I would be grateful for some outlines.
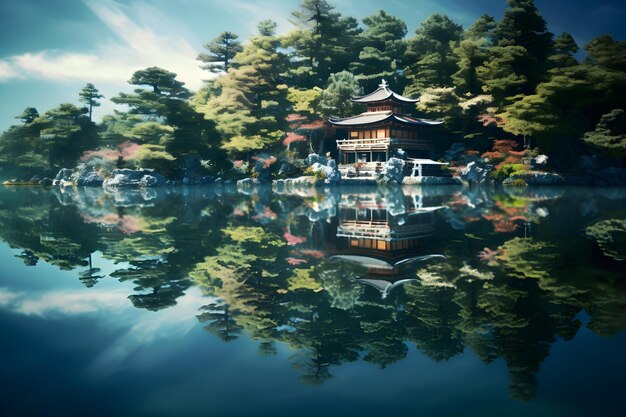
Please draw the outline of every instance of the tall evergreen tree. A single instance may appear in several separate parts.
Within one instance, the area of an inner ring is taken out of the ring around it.
[[[357,36],[361,31],[356,20],[350,17],[343,17],[325,0],[304,0],[299,9],[293,12],[294,24],[300,28],[292,32],[284,39],[284,46],[294,49],[294,63],[288,74],[302,87],[309,88],[316,86],[322,86],[331,74],[346,69],[351,62],[356,60],[359,50],[356,46]]]
[[[555,40],[553,48],[553,52],[549,59],[553,66],[558,67],[566,67],[576,65],[578,64],[578,60],[573,56],[578,52],[579,48],[574,39],[569,33],[564,32],[557,38]]]
[[[203,63],[201,67],[212,72],[227,72],[234,64],[233,59],[236,54],[241,52],[242,48],[238,35],[232,32],[227,31],[222,33],[210,42],[204,45],[204,47],[207,51],[207,53],[202,53],[198,55],[197,59]]]
[[[400,73],[402,69],[402,58],[406,50],[404,39],[407,33],[407,28],[404,21],[388,14],[382,10],[363,19],[366,28],[359,38],[359,43],[363,46],[359,53],[358,60],[352,63],[351,68],[356,77],[362,84],[367,92],[373,90],[382,78],[390,80],[396,88],[400,88]]]
[[[532,93],[537,84],[545,79],[548,67],[547,63],[548,57],[552,49],[552,33],[549,32],[545,21],[536,7],[533,0],[507,0],[507,8],[502,19],[498,24],[494,31],[497,44],[502,49],[495,52],[494,61],[505,60],[512,56],[511,69],[513,77],[522,78],[526,81],[506,93],[522,93],[527,94]],[[524,49],[517,53],[506,47],[520,47]]]
[[[452,76],[457,92],[475,95],[483,93],[482,84],[478,79],[477,68],[485,63],[488,57],[488,49],[492,46],[493,38],[493,30],[496,26],[495,19],[491,16],[487,15],[483,15],[471,26],[463,33],[462,39],[454,49],[453,51],[457,59],[458,70]]]
[[[88,113],[89,121],[92,121],[92,117],[93,107],[100,107],[98,100],[104,97],[95,86],[91,83],[87,83],[81,90],[79,93],[79,100],[87,105],[89,111]]]
[[[405,94],[414,94],[427,87],[446,87],[452,85],[452,76],[457,70],[456,60],[452,50],[451,44],[460,40],[462,33],[462,27],[454,22],[447,16],[439,14],[433,14],[423,22],[415,32],[416,36],[408,41],[406,75],[408,84],[405,90]]]

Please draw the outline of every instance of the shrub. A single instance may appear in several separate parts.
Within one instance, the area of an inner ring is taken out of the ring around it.
[[[501,182],[513,175],[522,173],[527,171],[529,169],[525,165],[521,164],[501,164],[496,170],[491,173],[492,178],[497,182]]]

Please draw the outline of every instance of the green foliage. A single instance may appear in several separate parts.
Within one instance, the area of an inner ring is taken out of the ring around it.
[[[358,44],[363,45],[357,58],[350,66],[351,71],[367,91],[374,90],[380,81],[384,78],[391,81],[397,88],[401,86],[403,80],[399,73],[403,67],[403,59],[406,49],[405,37],[407,33],[407,28],[404,21],[388,14],[384,10],[380,10],[374,14],[363,19],[366,28],[358,37]]]
[[[328,80],[327,88],[321,93],[320,104],[322,114],[337,116],[346,116],[354,113],[358,106],[349,99],[361,95],[362,91],[356,78],[353,74],[347,71],[343,71],[335,74],[332,74]]]
[[[242,51],[242,47],[238,35],[232,32],[227,31],[222,33],[210,42],[204,45],[204,47],[209,53],[200,53],[196,59],[203,63],[202,68],[214,72],[227,72],[231,67],[236,66],[236,62],[232,62],[236,54]]]
[[[104,97],[95,86],[91,83],[87,83],[81,90],[79,93],[79,100],[87,105],[89,112],[89,120],[92,121],[92,113],[93,107],[99,107],[100,103],[98,100]]]
[[[610,112],[602,116],[600,120],[596,126],[595,130],[585,133],[583,139],[586,144],[610,156],[619,157],[626,157],[626,117],[623,109],[615,109]]]
[[[596,38],[584,46],[588,56],[588,60],[593,64],[613,70],[622,71],[626,71],[626,41],[619,41],[613,40],[609,35],[604,35]]]
[[[315,114],[319,112],[320,101],[323,90],[318,87],[303,90],[290,87],[288,91],[287,99],[291,102],[293,110],[299,112],[305,112],[311,114]]]
[[[36,119],[39,117],[39,113],[36,108],[32,107],[27,107],[21,114],[15,117],[15,119],[18,119],[22,121],[22,123],[27,124],[31,123]]]
[[[323,85],[331,74],[345,70],[351,63],[356,61],[359,51],[358,44],[358,36],[361,32],[356,19],[349,17],[342,17],[327,0],[304,0],[298,9],[292,13],[298,29],[288,34],[283,41],[284,46],[293,50],[296,64],[288,69],[287,74],[295,83],[303,88],[310,88]]]
[[[528,167],[523,164],[502,164],[495,170],[491,174],[492,178],[497,182],[501,182],[510,177],[514,175],[523,173],[528,171]]]
[[[585,231],[586,235],[595,240],[605,255],[620,261],[626,260],[626,220],[622,219],[610,219],[598,222],[586,228]]]
[[[406,71],[407,85],[405,93],[410,95],[418,92],[427,87],[447,87],[452,85],[452,76],[457,70],[456,62],[451,45],[461,39],[462,27],[452,21],[449,17],[439,14],[433,14],[423,21],[415,33],[415,38],[409,39],[406,57],[407,63]]]

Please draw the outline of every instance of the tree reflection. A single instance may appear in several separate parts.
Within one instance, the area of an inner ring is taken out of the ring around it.
[[[571,340],[583,324],[577,319],[584,310],[590,318],[586,328],[605,337],[626,330],[626,279],[623,269],[624,226],[623,195],[591,194],[547,190],[423,189],[397,187],[386,189],[338,189],[279,195],[261,189],[242,194],[222,188],[107,192],[97,189],[56,191],[32,190],[2,190],[0,201],[0,236],[29,267],[41,260],[63,269],[76,270],[78,279],[88,288],[107,278],[134,283],[129,299],[135,307],[155,311],[173,306],[192,284],[201,288],[208,300],[196,317],[208,332],[227,342],[243,336],[259,341],[259,354],[275,356],[281,343],[297,352],[289,359],[304,383],[319,384],[332,377],[333,367],[359,360],[384,368],[407,357],[411,345],[435,361],[445,361],[470,348],[485,364],[501,358],[508,367],[511,395],[523,401],[531,400],[537,391],[537,373],[556,339]],[[115,270],[105,275],[93,261],[93,253],[115,264]],[[609,218],[597,218],[605,211]]]

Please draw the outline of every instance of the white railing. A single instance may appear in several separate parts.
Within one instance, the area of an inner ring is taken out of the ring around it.
[[[337,139],[337,147],[342,150],[351,150],[356,148],[367,149],[387,149],[391,143],[392,144],[401,147],[408,147],[412,148],[419,147],[428,148],[432,145],[432,141],[419,139],[395,138],[386,137],[386,138],[355,139]]]

